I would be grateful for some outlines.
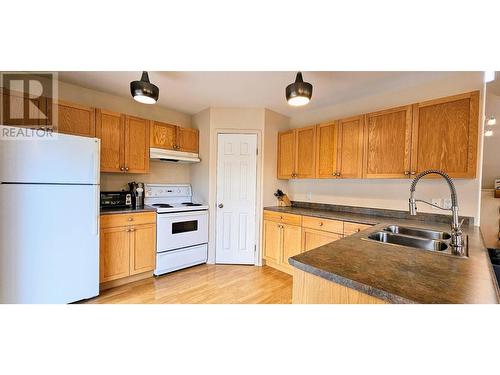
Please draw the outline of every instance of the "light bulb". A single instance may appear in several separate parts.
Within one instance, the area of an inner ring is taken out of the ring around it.
[[[490,116],[490,117],[487,121],[487,125],[490,126],[496,125],[496,118],[494,116]]]
[[[288,104],[294,106],[302,106],[307,104],[310,100],[309,98],[301,96],[295,96],[297,97],[293,97],[288,100]]]

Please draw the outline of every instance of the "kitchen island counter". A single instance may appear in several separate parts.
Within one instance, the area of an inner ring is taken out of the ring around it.
[[[389,303],[498,303],[498,287],[494,278],[491,264],[478,227],[472,226],[464,226],[464,233],[468,236],[469,250],[469,258],[463,258],[402,246],[383,243],[367,239],[368,234],[378,231],[391,224],[438,230],[450,232],[450,224],[438,222],[419,221],[402,218],[331,211],[308,208],[282,207],[270,207],[265,209],[301,215],[329,218],[376,225],[363,231],[289,258],[289,264],[300,270]]]

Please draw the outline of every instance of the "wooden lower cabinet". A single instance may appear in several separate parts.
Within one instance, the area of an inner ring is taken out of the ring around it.
[[[156,248],[155,244],[156,242],[156,224],[147,224],[143,225],[134,226],[130,236],[130,275],[134,275],[140,273],[153,270],[155,266]]]
[[[292,303],[295,304],[386,304],[387,302],[358,291],[303,271],[298,269],[293,269],[293,280]]]
[[[263,233],[264,253],[264,257],[266,260],[278,263],[280,262],[280,255],[282,239],[281,224],[273,221],[268,220],[264,220],[263,225],[264,228]]]
[[[308,251],[313,249],[327,244],[342,238],[343,236],[339,234],[314,229],[306,228],[302,228],[302,251]]]
[[[130,269],[129,234],[128,227],[117,227],[115,228],[101,228],[100,235],[100,282],[105,282],[129,276]]]
[[[128,214],[104,215],[101,220],[100,239],[100,283],[104,283],[151,271],[155,268],[156,242],[156,213],[140,214]],[[116,226],[116,225],[122,221],[122,217],[127,219],[131,224]],[[148,221],[150,223],[140,224],[132,224],[135,222],[143,222]]]
[[[286,224],[269,220],[264,220],[264,231],[263,235],[264,251],[264,258],[267,264],[280,270],[291,274],[292,268],[288,263],[288,258],[295,255],[299,254],[301,250],[302,239],[301,226]]]
[[[267,265],[287,273],[292,274],[294,269],[288,262],[289,258],[340,239],[347,235],[353,234],[370,227],[370,225],[306,216],[299,215],[274,211],[264,210],[263,231],[263,257]]]
[[[299,226],[284,224],[282,226],[282,234],[283,238],[282,249],[282,257],[281,261],[283,265],[289,267],[288,258],[289,258],[298,254],[301,253],[302,245],[302,228]]]

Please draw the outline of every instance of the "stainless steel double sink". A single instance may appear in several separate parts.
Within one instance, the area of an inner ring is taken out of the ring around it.
[[[365,239],[393,245],[405,246],[424,250],[433,251],[445,254],[451,255],[450,246],[451,235],[449,233],[440,231],[395,225],[390,225],[380,230],[369,234]]]

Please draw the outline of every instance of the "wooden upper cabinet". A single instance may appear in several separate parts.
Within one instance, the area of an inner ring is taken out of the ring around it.
[[[411,137],[412,125],[412,106],[405,106],[367,114],[365,120],[364,143],[364,177],[369,178],[408,178],[410,174]]]
[[[308,126],[310,127],[300,128],[295,130],[296,134],[296,146],[295,159],[296,157],[295,166],[295,178],[314,178],[316,174],[316,166],[315,168],[316,156],[315,150],[316,142],[316,126]]]
[[[194,153],[199,153],[199,133],[198,129],[188,128],[182,127],[178,127],[177,138],[178,139],[177,144],[177,150],[180,151]]]
[[[124,146],[125,144],[124,160],[125,172],[132,173],[145,173],[149,172],[149,148],[150,140],[149,136],[150,124],[149,120],[131,116],[125,116],[125,129]]]
[[[150,144],[152,148],[160,148],[165,149],[174,150],[177,143],[177,126],[157,121],[153,121],[151,127],[151,135]]]
[[[295,171],[295,154],[296,150],[295,137],[295,130],[291,130],[287,131],[278,133],[278,179],[289,179],[294,177]]]
[[[337,171],[337,158],[338,150],[337,146],[338,140],[338,125],[336,120],[335,122],[318,125],[316,131],[317,140],[316,145],[316,178],[336,178]]]
[[[96,135],[101,141],[101,172],[124,172],[125,144],[124,136],[125,120],[125,116],[119,113],[98,109],[96,112]]]
[[[59,133],[90,137],[96,137],[95,114],[95,110],[92,108],[62,101],[58,101],[55,105],[58,120],[57,127]]]
[[[361,178],[363,174],[363,154],[364,132],[364,116],[357,116],[338,121],[338,168],[341,178]]]
[[[179,151],[194,153],[199,153],[199,132],[197,129],[181,127],[174,125],[156,121],[153,121],[151,127],[151,132],[150,141],[151,147]]]
[[[444,171],[454,178],[474,178],[476,174],[479,113],[479,91],[414,104],[413,109],[413,125],[411,171],[414,175],[428,169],[438,169]]]

